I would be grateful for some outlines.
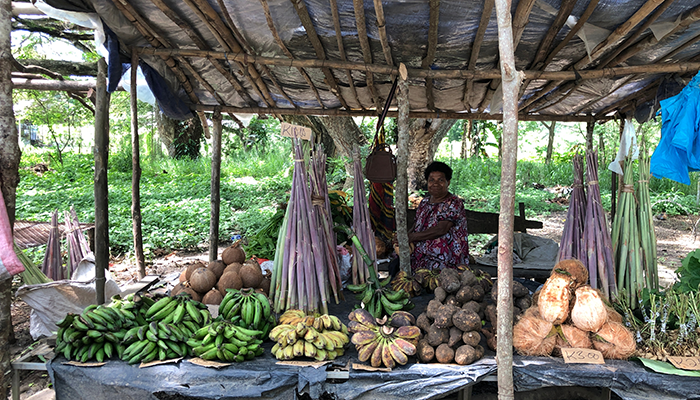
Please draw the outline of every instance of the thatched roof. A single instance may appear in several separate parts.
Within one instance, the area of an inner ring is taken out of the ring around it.
[[[53,7],[76,10],[93,9],[118,38],[120,54],[127,63],[134,47],[145,62],[165,77],[169,87],[190,109],[211,112],[218,106],[223,112],[242,113],[343,115],[375,115],[384,102],[401,62],[408,68],[411,116],[478,119],[500,118],[500,96],[497,24],[492,0],[128,0],[47,0]],[[516,66],[525,76],[520,99],[521,119],[566,120],[608,119],[619,113],[630,113],[677,92],[699,68],[700,0],[514,0],[512,8]]]

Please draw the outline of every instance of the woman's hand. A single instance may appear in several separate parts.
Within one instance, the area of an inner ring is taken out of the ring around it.
[[[435,239],[440,237],[448,233],[450,229],[454,226],[454,223],[450,221],[440,221],[433,227],[420,232],[413,232],[409,234],[409,242],[416,242]]]

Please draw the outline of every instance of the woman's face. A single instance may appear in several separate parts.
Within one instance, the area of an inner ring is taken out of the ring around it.
[[[428,191],[431,196],[437,198],[441,198],[447,195],[450,182],[445,178],[444,172],[434,171],[429,174],[428,181]]]

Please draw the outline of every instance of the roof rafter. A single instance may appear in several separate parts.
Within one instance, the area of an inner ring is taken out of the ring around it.
[[[429,4],[430,6],[428,35],[427,52],[421,63],[421,69],[428,70],[434,61],[437,48],[437,41],[439,18],[439,14],[440,0],[430,0]],[[426,77],[426,88],[427,108],[434,112],[435,108],[433,90],[433,79],[430,77]]]
[[[331,11],[335,30],[337,44],[339,49],[340,55],[342,61],[347,61],[347,57],[345,51],[345,47],[342,38],[342,30],[341,28],[337,2],[336,0],[329,0],[330,2]],[[356,102],[357,102],[364,111],[365,108],[361,102],[354,84],[354,80],[352,76],[351,70],[347,69],[346,71],[348,82],[348,84]]]
[[[279,35],[272,19],[268,4],[266,0],[260,0],[260,2],[264,12],[268,26],[276,42],[285,55],[291,59],[295,59],[293,55],[286,46]],[[303,68],[297,66],[297,70],[307,83],[312,90],[320,106],[325,109],[325,107],[318,91],[318,90],[309,76]]]
[[[495,0],[485,0],[480,21],[471,50],[470,57],[467,69],[474,72],[484,36],[495,4]],[[473,108],[472,104],[469,101],[469,97],[473,89],[473,79],[467,79],[465,83],[465,88],[462,103],[469,109]]]
[[[359,42],[365,64],[371,64],[373,61],[366,30],[366,23],[364,11],[364,4],[363,0],[353,0],[353,4],[358,35]],[[372,72],[366,72],[366,84],[370,91],[373,103],[377,111],[382,107],[382,102],[379,97],[378,92],[375,86],[374,79]]]
[[[308,37],[314,49],[319,60],[325,60],[326,56],[325,51],[314,27],[307,8],[303,1],[304,0],[290,0],[294,7],[306,31]],[[325,77],[326,83],[333,94],[337,97],[344,109],[349,109],[349,108],[338,87],[335,77],[330,69],[331,68],[322,68],[322,71]]]

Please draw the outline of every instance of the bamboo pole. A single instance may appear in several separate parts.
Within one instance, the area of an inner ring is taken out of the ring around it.
[[[406,172],[408,168],[409,136],[409,112],[410,108],[408,84],[406,80],[405,76],[400,76],[398,83],[397,101],[399,106],[398,120],[397,157],[397,175],[395,187],[395,209],[397,232],[397,237],[399,248],[400,269],[408,274],[411,270],[410,265],[410,252],[408,238],[408,229],[406,217],[408,201],[408,178]],[[399,68],[406,68],[402,63]]]
[[[109,235],[108,212],[108,188],[107,173],[109,149],[109,96],[106,85],[107,65],[103,57],[98,62],[98,74],[96,82],[96,113],[94,125],[95,135],[95,146],[94,159],[95,163],[94,186],[95,210],[95,252],[96,286],[96,304],[103,304],[105,300],[105,271],[109,266]]]
[[[211,212],[209,242],[209,261],[215,261],[218,257],[219,220],[220,210],[220,181],[221,159],[222,123],[222,117],[220,112],[215,112],[213,117],[214,127],[212,141],[211,183]]]
[[[510,11],[510,0],[496,0],[495,4],[499,31],[499,55],[501,62],[503,93],[504,127],[502,141],[501,195],[500,199],[498,261],[497,340],[498,396],[499,400],[514,400],[513,375],[512,367],[513,357],[513,301],[512,297],[513,275],[513,256],[514,202],[517,152],[518,98],[519,89],[523,76],[515,70],[514,41]]]
[[[134,246],[134,250],[140,279],[146,275],[145,270],[145,258],[143,249],[142,230],[142,220],[140,200],[140,181],[141,177],[140,156],[138,128],[137,91],[137,84],[138,54],[132,50],[131,65],[131,89],[130,96],[131,118],[132,150],[132,203],[131,207],[132,221],[132,227]]]

